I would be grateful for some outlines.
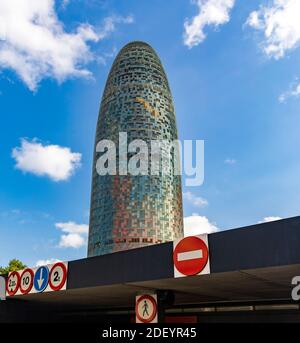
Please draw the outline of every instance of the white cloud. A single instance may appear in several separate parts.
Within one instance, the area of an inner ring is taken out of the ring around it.
[[[43,145],[35,139],[31,142],[25,139],[21,139],[21,147],[14,148],[12,152],[12,156],[16,161],[16,167],[24,172],[28,172],[40,176],[46,176],[55,181],[67,180],[80,165],[81,158],[81,154],[71,152],[70,148],[58,146],[59,145]]]
[[[193,205],[200,208],[205,206],[208,205],[208,201],[205,199],[201,197],[196,196],[192,193],[189,191],[185,192],[183,192],[183,198],[185,199]]]
[[[269,216],[262,219],[264,220],[260,221],[259,222],[259,223],[263,223],[275,221],[283,219],[282,218],[278,216]]]
[[[72,234],[62,235],[60,239],[59,246],[59,247],[64,248],[79,248],[85,245],[86,245],[86,239],[80,235],[75,233],[76,234]]]
[[[61,260],[53,258],[49,258],[51,259],[47,259],[43,260],[43,259],[37,261],[36,263],[36,267],[52,264],[56,263],[57,262],[61,262]]]
[[[63,234],[60,238],[59,247],[64,248],[79,248],[87,244],[86,236],[88,233],[88,225],[84,224],[76,224],[75,222],[69,221],[70,222],[60,223],[56,223],[55,225],[58,229],[67,234]]]
[[[231,158],[226,158],[228,159],[225,159],[224,163],[227,164],[232,165],[236,164],[237,161],[236,160]]]
[[[261,29],[262,27],[261,22],[259,17],[259,13],[257,11],[252,11],[247,19],[246,24],[252,27],[253,28],[257,29]]]
[[[272,0],[268,6],[261,5],[257,11],[253,11],[249,16],[246,22],[246,24],[253,28],[263,32],[264,36],[264,39],[261,44],[263,49],[267,56],[277,59],[283,58],[287,51],[294,49],[299,45],[300,39],[300,22],[299,18],[300,8],[300,0]]]
[[[64,232],[67,233],[86,234],[88,233],[88,229],[89,229],[88,225],[84,224],[76,224],[75,222],[71,221],[63,223],[57,223],[55,224],[56,228],[60,229]]]
[[[184,220],[184,236],[190,236],[207,233],[211,233],[215,232],[219,230],[217,226],[209,221],[207,217],[203,216],[199,216],[198,214],[194,214],[191,216],[185,217]]]
[[[131,24],[135,21],[134,20],[133,16],[122,17],[120,16],[112,16],[104,19],[104,24],[102,28],[101,32],[98,33],[99,38],[101,39],[105,38],[108,34],[116,30],[116,24],[122,23],[125,24]]]
[[[199,13],[190,20],[186,20],[184,24],[184,44],[190,48],[199,44],[205,40],[206,36],[204,30],[205,26],[211,26],[217,27],[222,24],[229,22],[230,18],[229,14],[234,5],[235,0],[197,0],[195,2],[198,7]]]
[[[6,27],[3,22],[0,22],[0,41],[5,41],[6,39]]]
[[[300,97],[300,83],[296,84],[294,84],[292,85],[290,90],[285,92],[280,95],[278,99],[280,103],[284,103],[288,98],[293,97]]]
[[[14,70],[28,87],[32,90],[36,90],[38,84],[43,78],[50,77],[55,79],[60,82],[72,77],[91,77],[91,72],[83,66],[92,61],[94,57],[87,42],[97,42],[105,37],[114,30],[117,23],[130,23],[134,20],[130,16],[125,18],[118,16],[113,16],[105,19],[103,27],[98,29],[87,23],[80,24],[72,33],[66,31],[64,25],[58,18],[55,7],[55,0],[0,0],[0,13],[1,33],[2,41],[0,41],[0,68],[8,68]]]

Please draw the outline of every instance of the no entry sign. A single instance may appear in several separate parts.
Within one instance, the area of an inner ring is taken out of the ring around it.
[[[205,235],[193,236],[183,238],[174,242],[173,249],[174,273],[174,277],[180,277],[196,275],[203,274],[210,274],[209,257],[208,237],[205,233]]]

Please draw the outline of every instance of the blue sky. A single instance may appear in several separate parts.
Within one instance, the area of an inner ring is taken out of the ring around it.
[[[152,45],[159,55],[167,73],[175,104],[180,139],[205,139],[205,180],[203,186],[184,188],[184,213],[187,225],[202,225],[212,231],[239,227],[273,219],[299,215],[300,191],[299,136],[300,76],[300,24],[294,14],[300,11],[299,0],[246,1],[220,0],[177,1],[144,0],[108,1],[94,0],[86,1],[30,0],[25,7],[19,7],[14,0],[0,4],[0,106],[2,124],[0,146],[0,265],[15,257],[32,266],[40,260],[58,259],[69,260],[85,257],[91,180],[91,168],[95,129],[101,97],[107,76],[116,53],[130,40],[143,40]],[[52,169],[55,158],[61,170]],[[43,152],[48,156],[45,161],[38,160]],[[19,20],[12,21],[17,7]]]

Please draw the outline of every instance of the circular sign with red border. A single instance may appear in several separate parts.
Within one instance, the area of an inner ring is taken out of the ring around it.
[[[61,289],[65,284],[67,277],[67,269],[64,263],[60,262],[56,262],[51,269],[49,277],[49,284],[52,290],[57,291]]]
[[[205,267],[208,261],[208,256],[209,256],[207,244],[200,238],[196,236],[189,236],[191,237],[186,237],[179,241],[174,250],[173,255],[174,264],[177,270],[182,274],[187,276],[196,275],[200,273]]]
[[[22,272],[20,279],[20,290],[22,294],[26,294],[30,292],[33,286],[34,274],[33,269],[32,271],[29,267]]]
[[[136,305],[135,310],[137,318],[143,323],[149,323],[153,321],[157,314],[157,303],[155,299],[150,295],[143,295],[136,301]]]
[[[20,284],[20,275],[18,272],[14,271],[9,274],[6,285],[6,290],[9,296],[13,296],[18,291]]]

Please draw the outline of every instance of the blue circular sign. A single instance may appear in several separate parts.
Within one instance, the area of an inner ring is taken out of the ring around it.
[[[49,277],[49,270],[47,266],[40,266],[36,271],[34,277],[34,282],[33,282],[35,290],[39,292],[43,292],[47,286],[48,285]]]

